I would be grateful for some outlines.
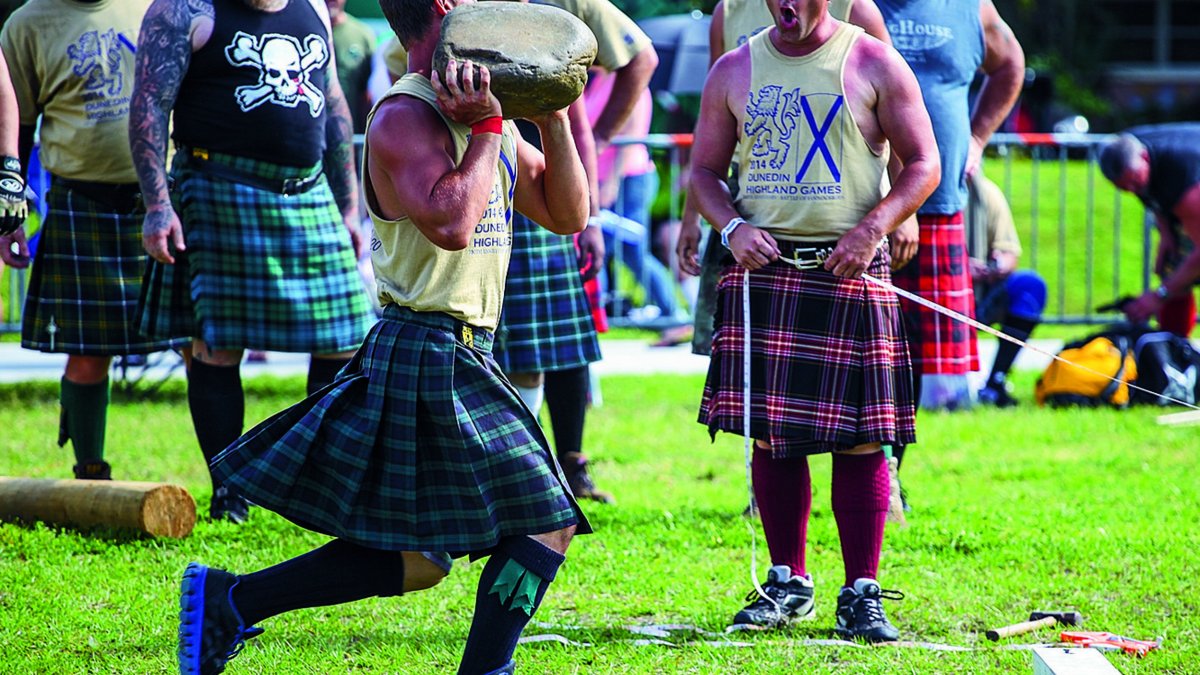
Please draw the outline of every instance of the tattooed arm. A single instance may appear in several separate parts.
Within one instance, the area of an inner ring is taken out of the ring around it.
[[[143,243],[148,253],[161,263],[174,264],[171,247],[178,251],[185,250],[181,224],[171,204],[167,181],[166,155],[170,115],[193,52],[204,44],[211,35],[214,11],[210,0],[154,0],[143,19],[136,58],[136,77],[130,105],[129,132],[133,160],[147,211],[143,226]]]
[[[357,171],[355,165],[353,126],[348,104],[338,79],[327,6],[324,0],[309,0],[325,24],[329,36],[328,45],[329,58],[325,72],[326,126],[326,145],[323,163],[325,172],[345,225],[350,234],[356,256],[361,257],[365,252],[366,242],[359,227],[359,203]]]

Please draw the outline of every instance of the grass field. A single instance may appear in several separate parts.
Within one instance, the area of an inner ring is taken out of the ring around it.
[[[1078,608],[1086,617],[1086,629],[1165,639],[1162,649],[1143,659],[1109,655],[1122,673],[1200,673],[1200,595],[1196,591],[1200,491],[1197,428],[1157,428],[1154,410],[981,410],[957,414],[924,414],[903,475],[913,506],[908,529],[888,529],[880,581],[908,595],[886,607],[906,639],[971,648],[967,651],[810,645],[804,641],[831,638],[836,589],[841,583],[840,553],[829,502],[829,461],[814,459],[814,506],[808,562],[817,584],[818,619],[780,633],[722,635],[749,588],[750,534],[740,513],[746,502],[741,440],[722,436],[713,445],[693,418],[702,378],[693,376],[605,377],[604,406],[590,415],[586,443],[598,480],[619,497],[617,506],[587,506],[597,533],[576,540],[567,563],[526,635],[557,634],[584,646],[544,643],[522,645],[516,656],[521,673],[1029,673],[1031,653],[1005,646],[1052,639],[1052,630],[994,645],[981,638],[983,629],[1024,619],[1034,609]],[[109,531],[85,533],[45,526],[0,525],[0,673],[161,673],[173,670],[178,576],[190,559],[246,572],[306,551],[324,541],[258,509],[242,527],[201,521],[186,540],[152,540]],[[266,621],[267,634],[250,642],[230,673],[452,673],[467,632],[479,564],[460,566],[441,586],[420,594],[300,612]],[[109,456],[120,479],[173,481],[186,485],[206,512],[209,492],[180,382],[150,400],[117,400],[110,415]],[[0,449],[0,474],[48,477],[70,475],[70,452],[56,448],[57,385],[40,383],[0,386],[6,429]],[[247,420],[256,421],[300,397],[302,380],[262,378],[249,381]],[[639,646],[629,627],[684,623],[711,634],[678,630],[661,639],[672,644]],[[1028,399],[1032,375],[1020,373],[1017,386]],[[759,575],[765,575],[764,546],[759,535]]]

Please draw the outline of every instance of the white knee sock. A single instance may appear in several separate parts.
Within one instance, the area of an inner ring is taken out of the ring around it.
[[[514,385],[521,398],[534,414],[536,416],[539,414],[543,403],[544,391],[544,386],[540,384],[535,387],[525,387]]]

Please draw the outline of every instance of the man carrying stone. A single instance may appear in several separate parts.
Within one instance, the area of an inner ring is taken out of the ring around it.
[[[711,432],[746,433],[754,439],[753,484],[773,564],[763,589],[773,602],[766,608],[755,598],[733,621],[772,627],[812,615],[814,586],[805,566],[806,529],[811,507],[808,455],[833,452],[832,504],[842,546],[845,582],[838,595],[835,631],[844,637],[878,641],[897,640],[898,633],[887,619],[880,600],[893,596],[876,582],[889,494],[889,477],[881,443],[914,442],[914,400],[903,328],[895,294],[861,279],[863,272],[889,279],[886,236],[908,218],[937,185],[939,166],[933,132],[912,72],[892,48],[827,15],[827,0],[768,0],[775,25],[715,62],[704,89],[694,151],[691,191],[703,216],[718,229],[729,254],[718,284],[718,308],[711,363],[698,418]],[[750,330],[750,428],[743,425],[745,330]],[[903,165],[886,195],[883,189],[888,145]],[[734,156],[740,164],[736,201],[725,183]],[[750,306],[743,307],[743,284],[749,284]],[[775,133],[782,128],[794,129],[787,137]]]
[[[373,316],[356,269],[356,251],[361,250],[351,126],[347,105],[336,77],[327,8],[322,0],[154,0],[143,26],[130,118],[133,158],[147,210],[143,228],[144,245],[153,258],[143,296],[142,331],[152,336],[183,334],[193,337],[193,358],[188,375],[188,401],[202,453],[208,462],[242,434],[245,401],[238,369],[244,349],[312,353],[307,391],[319,391],[347,363],[369,328]],[[241,522],[247,517],[247,503],[214,479],[211,516]],[[171,195],[165,164],[169,118],[176,148]]]
[[[383,12],[409,53],[409,71],[382,98],[368,118],[364,186],[375,233],[371,251],[385,311],[355,358],[332,386],[264,422],[217,458],[213,469],[243,495],[303,526],[337,538],[317,550],[242,577],[192,562],[184,576],[179,657],[186,672],[218,672],[244,640],[262,633],[255,623],[288,611],[406,593],[434,586],[450,570],[447,555],[490,556],[479,581],[473,622],[458,673],[466,675],[513,673],[512,656],[521,633],[554,578],[573,534],[589,532],[536,422],[489,354],[500,309],[510,246],[510,215],[515,208],[560,235],[582,230],[588,214],[586,179],[563,109],[535,117],[546,155],[522,140],[511,123],[503,122],[487,69],[479,68],[479,89],[472,87],[475,65],[450,61],[442,74],[432,71],[441,18],[457,5],[456,0],[382,0]]]
[[[0,188],[7,206],[20,208],[24,201],[22,183],[18,203],[7,181],[21,182],[21,166],[28,166],[40,118],[40,161],[51,174],[51,186],[45,197],[48,208],[32,267],[22,320],[22,347],[68,355],[60,390],[59,446],[71,442],[75,456],[74,475],[82,479],[111,479],[111,468],[104,456],[110,386],[108,373],[113,357],[166,350],[185,334],[168,331],[149,339],[137,332],[137,305],[148,257],[142,247],[139,224],[142,212],[128,138],[129,97],[134,85],[134,47],[147,2],[33,0],[17,10],[5,25],[0,38],[18,102],[20,161],[10,155],[3,160]],[[30,267],[24,227],[0,235],[0,259],[15,269]]]
[[[1196,323],[1196,303],[1193,288],[1200,279],[1200,138],[1200,123],[1180,123],[1130,128],[1102,150],[1100,164],[1103,173],[1117,188],[1134,193],[1155,216],[1159,234],[1155,271],[1162,283],[1123,308],[1130,320],[1140,322],[1156,316],[1162,329],[1184,337],[1189,336]]]

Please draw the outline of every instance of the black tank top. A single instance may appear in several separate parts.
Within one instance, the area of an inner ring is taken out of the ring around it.
[[[1147,194],[1140,196],[1146,206],[1169,222],[1178,236],[1180,223],[1173,211],[1186,191],[1200,182],[1200,123],[1176,123],[1132,128],[1128,131],[1146,146],[1150,159],[1150,179]]]
[[[308,0],[291,0],[285,8],[272,14],[251,9],[241,0],[213,0],[215,14],[212,38],[194,54],[180,90],[174,112],[174,139],[180,144],[288,166],[312,166],[322,159],[325,145],[325,100],[326,68],[330,59],[327,29]]]

